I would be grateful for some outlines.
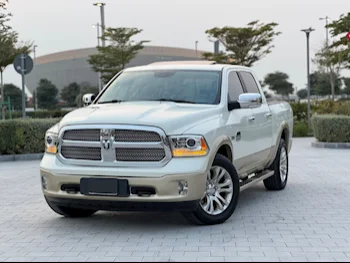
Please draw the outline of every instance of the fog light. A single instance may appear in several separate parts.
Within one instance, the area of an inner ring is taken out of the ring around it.
[[[180,181],[178,185],[179,194],[182,195],[186,195],[188,192],[188,183],[185,181]]]
[[[45,189],[46,191],[47,187],[47,181],[45,177],[45,176],[40,177],[42,178],[42,185],[43,189]]]

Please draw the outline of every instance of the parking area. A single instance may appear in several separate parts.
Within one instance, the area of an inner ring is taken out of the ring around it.
[[[180,261],[350,261],[350,150],[311,149],[311,139],[294,139],[293,149],[290,155],[290,169],[288,186],[284,191],[276,192],[266,191],[262,183],[242,193],[235,213],[225,224],[214,226],[192,226],[177,213],[120,213],[100,212],[90,218],[84,219],[65,219],[52,212],[46,204],[41,193],[39,174],[39,161],[0,163],[0,261],[171,261],[175,262]]]

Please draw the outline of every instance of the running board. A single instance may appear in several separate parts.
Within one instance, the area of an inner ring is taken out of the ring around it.
[[[265,170],[265,171],[258,173],[254,176],[250,178],[245,180],[245,181],[240,182],[240,191],[243,191],[252,186],[274,175],[274,171],[269,170]]]

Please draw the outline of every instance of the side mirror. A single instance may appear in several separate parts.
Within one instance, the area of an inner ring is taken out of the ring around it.
[[[228,103],[228,110],[231,111],[236,109],[245,108],[257,108],[261,106],[262,104],[262,97],[260,94],[256,93],[244,93],[239,96],[239,100],[237,101],[233,101]]]
[[[241,94],[239,97],[238,103],[239,103],[241,108],[257,108],[261,106],[262,104],[262,96],[258,93],[244,93],[246,94]]]
[[[82,100],[84,107],[88,106],[89,105],[95,100],[96,96],[93,94],[85,94],[82,99]]]

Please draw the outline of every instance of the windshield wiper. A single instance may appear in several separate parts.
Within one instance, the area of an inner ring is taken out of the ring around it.
[[[158,99],[153,101],[164,101],[164,102],[166,101],[178,103],[185,103],[192,104],[196,104],[196,102],[184,100],[179,100],[169,99],[161,98],[163,99]]]
[[[122,100],[111,100],[109,101],[105,101],[99,102],[96,104],[101,104],[116,103],[120,103],[124,101]]]

